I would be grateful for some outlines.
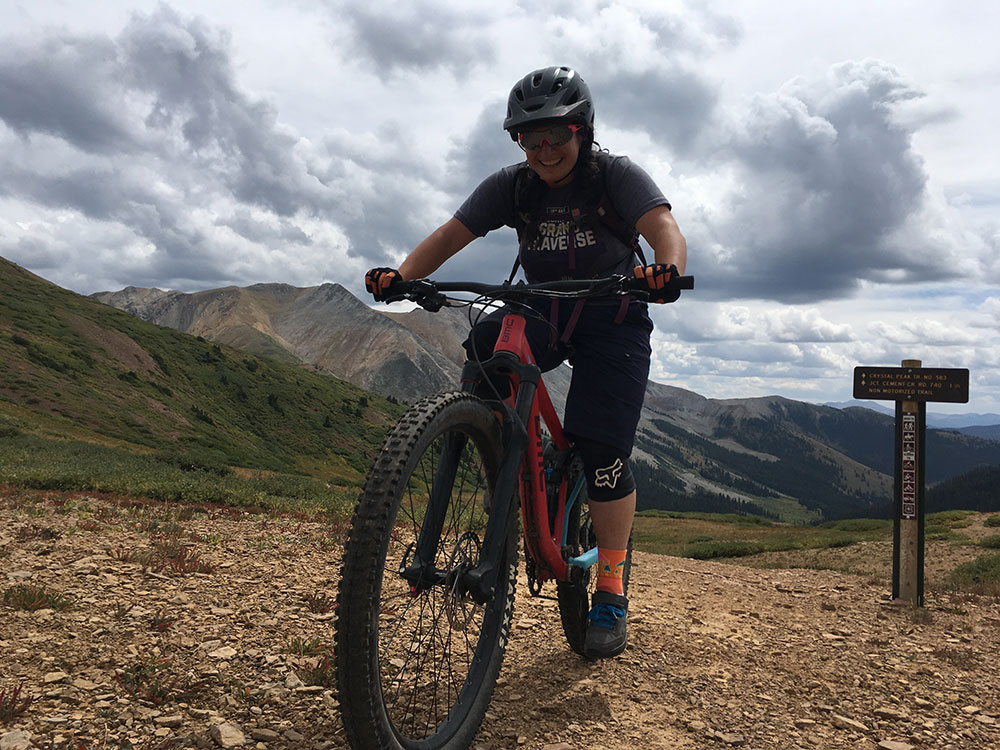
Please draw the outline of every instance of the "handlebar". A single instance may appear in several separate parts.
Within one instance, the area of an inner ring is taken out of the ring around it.
[[[445,293],[460,292],[475,294],[481,299],[512,301],[522,301],[530,297],[568,298],[575,299],[600,297],[609,298],[631,295],[638,299],[649,299],[649,290],[644,280],[624,275],[615,275],[604,278],[528,283],[521,281],[517,283],[490,284],[478,282],[441,282],[430,279],[403,280],[396,282],[397,295],[388,301],[407,299],[434,313],[443,306],[451,306],[452,299]],[[664,291],[690,290],[694,288],[694,276],[675,276],[664,286]],[[461,300],[460,305],[468,304],[469,300]]]

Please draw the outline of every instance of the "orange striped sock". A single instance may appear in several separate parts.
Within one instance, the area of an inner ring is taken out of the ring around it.
[[[603,591],[623,596],[623,575],[627,550],[615,550],[598,547],[598,556],[597,589]]]

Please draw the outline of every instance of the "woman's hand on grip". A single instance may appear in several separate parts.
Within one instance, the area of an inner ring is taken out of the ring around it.
[[[649,293],[649,301],[659,304],[673,302],[680,297],[680,289],[671,285],[671,281],[679,276],[678,270],[675,265],[655,264],[636,266],[634,270],[635,277],[644,281]]]
[[[372,268],[366,273],[365,280],[366,290],[374,297],[375,301],[382,302],[390,301],[396,296],[394,289],[402,279],[398,270],[386,267]]]

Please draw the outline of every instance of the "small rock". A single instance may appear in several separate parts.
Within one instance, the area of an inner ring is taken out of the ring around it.
[[[69,674],[59,671],[51,672],[45,674],[42,681],[46,684],[51,684],[61,682],[69,678]]]
[[[862,723],[834,713],[832,717],[832,722],[835,727],[842,729],[848,729],[865,732],[869,731],[867,726]]]
[[[742,735],[722,732],[716,732],[715,737],[724,743],[733,747],[739,747],[744,745],[746,741]]]
[[[78,678],[73,681],[73,686],[77,688],[82,690],[91,691],[97,688],[99,686],[97,684],[82,678]]]
[[[305,736],[298,732],[293,729],[287,729],[283,734],[286,740],[290,742],[299,743],[303,742],[305,740]]]
[[[979,706],[969,705],[961,709],[964,713],[971,716],[980,713],[981,709]]]
[[[874,714],[880,718],[892,720],[906,720],[910,717],[906,713],[889,707],[879,707],[874,710]]]
[[[24,730],[13,730],[0,735],[0,750],[27,750],[31,745],[31,733]]]
[[[239,653],[233,647],[225,646],[209,653],[208,656],[212,658],[223,659],[230,659]]]
[[[563,742],[559,742],[557,743],[547,744],[543,746],[542,750],[576,750],[573,746],[567,743]]]
[[[294,672],[290,672],[287,676],[284,683],[286,688],[293,690],[304,685],[304,684],[298,676]]]
[[[216,724],[211,727],[209,731],[209,735],[220,747],[227,748],[242,746],[246,743],[246,739],[243,733],[238,726],[230,722],[220,724]]]
[[[280,735],[276,732],[272,730],[264,728],[253,728],[250,733],[252,738],[257,741],[266,742],[272,742],[278,740]]]
[[[180,727],[183,723],[183,716],[179,714],[160,717],[155,717],[154,722],[157,726],[173,728]]]
[[[799,728],[806,728],[815,726],[818,723],[814,720],[810,719],[797,719],[794,721],[794,725]]]
[[[906,743],[892,740],[882,740],[877,746],[878,750],[914,750],[914,746]]]

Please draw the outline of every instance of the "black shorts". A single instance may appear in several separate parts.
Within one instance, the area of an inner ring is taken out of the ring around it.
[[[561,341],[573,315],[575,301],[560,301],[554,322],[549,300],[532,305],[539,315],[527,315],[526,336],[536,361],[545,373],[568,359],[572,367],[572,378],[565,409],[564,430],[568,435],[588,438],[617,448],[627,455],[631,453],[643,403],[650,366],[650,336],[653,326],[644,303],[632,301],[620,323],[615,321],[620,311],[619,305],[590,302],[584,304],[566,342]],[[481,360],[491,355],[506,309],[500,309],[482,318],[473,329],[464,345],[471,359],[476,352]]]

